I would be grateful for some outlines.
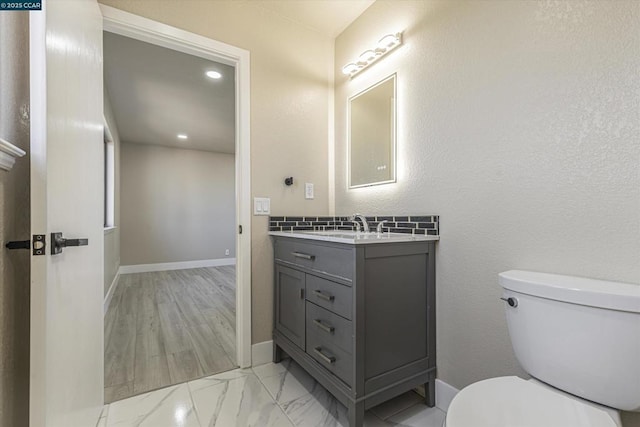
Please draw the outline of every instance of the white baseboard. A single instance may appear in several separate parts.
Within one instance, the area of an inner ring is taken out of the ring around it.
[[[104,299],[104,315],[106,315],[109,306],[118,283],[118,281],[120,274],[119,270],[118,270],[112,282]]]
[[[119,274],[124,274],[150,272],[176,270],[197,268],[236,265],[236,258],[223,258],[221,259],[214,259],[178,262],[149,264],[127,265],[121,265],[119,269]]]
[[[256,366],[271,362],[273,359],[273,342],[272,340],[266,341],[252,345],[252,366]]]
[[[447,413],[450,404],[453,399],[459,390],[452,386],[436,378],[435,386],[436,390],[436,407]]]

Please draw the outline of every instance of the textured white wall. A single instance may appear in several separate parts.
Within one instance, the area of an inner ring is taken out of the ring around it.
[[[506,326],[496,274],[507,269],[525,269],[640,283],[640,1],[388,1],[378,0],[336,40],[336,213],[421,213],[441,215],[441,238],[437,256],[438,376],[458,388],[478,380],[499,375],[523,374],[514,358]],[[398,72],[398,183],[348,191],[346,181],[346,98],[391,73]],[[404,30],[404,45],[351,81],[340,74],[340,67],[374,44],[385,33]]]
[[[122,143],[121,158],[121,265],[129,265],[163,263],[229,258],[235,257],[235,156],[231,154],[216,153],[140,144]],[[230,254],[225,256],[225,249],[229,249]]]

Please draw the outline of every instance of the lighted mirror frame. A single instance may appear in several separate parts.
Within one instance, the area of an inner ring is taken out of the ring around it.
[[[352,189],[380,185],[393,183],[397,182],[397,163],[396,159],[397,145],[397,74],[394,73],[371,86],[357,93],[349,98],[347,108],[347,177],[348,189]],[[389,81],[393,81],[393,100],[391,104],[390,125],[391,129],[390,134],[390,139],[391,149],[389,162],[389,166],[392,171],[389,179],[352,185],[352,102],[358,98],[364,95]]]

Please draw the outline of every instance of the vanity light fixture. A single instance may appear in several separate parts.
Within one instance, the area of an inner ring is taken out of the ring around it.
[[[212,79],[220,79],[222,76],[221,72],[210,70],[205,73],[205,75],[208,77]]]
[[[188,139],[188,135],[183,133],[179,133],[181,134],[177,134],[177,138],[181,140],[186,140]]]
[[[365,50],[358,58],[355,62],[351,62],[345,65],[342,69],[343,74],[353,77],[354,76],[402,44],[402,33],[388,34],[381,38],[374,49]]]

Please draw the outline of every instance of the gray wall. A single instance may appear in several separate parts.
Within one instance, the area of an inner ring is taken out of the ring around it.
[[[126,143],[121,144],[121,265],[148,264],[228,258],[235,257],[235,155]],[[225,256],[225,249],[230,249],[230,255]]]
[[[28,251],[9,251],[0,246],[0,426],[27,427],[29,423],[29,316],[30,260]],[[28,47],[29,23],[27,12],[0,13],[0,136],[28,152],[30,140],[29,123],[28,117],[21,116],[21,111],[29,111],[29,51]],[[0,242],[3,246],[6,241],[28,239],[30,234],[29,159],[28,155],[16,161],[14,168],[9,172],[0,170]]]
[[[105,89],[104,98],[104,115],[112,135],[114,142],[115,189],[114,206],[114,228],[105,231],[104,240],[104,295],[106,295],[116,276],[120,265],[120,140],[116,123],[107,92]]]
[[[378,0],[336,39],[336,213],[417,213],[440,214],[441,234],[437,257],[438,377],[458,388],[485,378],[503,375],[524,374],[515,360],[507,330],[496,274],[507,269],[525,269],[640,283],[640,72],[640,1],[388,1]],[[345,183],[346,103],[350,95],[397,71],[398,75],[398,184],[347,191]],[[404,45],[350,81],[339,69],[387,33],[404,30]]]

